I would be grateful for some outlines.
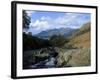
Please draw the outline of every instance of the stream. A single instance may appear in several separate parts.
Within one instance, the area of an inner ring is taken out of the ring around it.
[[[56,59],[54,57],[50,56],[49,58],[43,61],[41,61],[35,64],[29,66],[30,69],[41,68],[51,68],[56,66],[55,61],[56,63]]]

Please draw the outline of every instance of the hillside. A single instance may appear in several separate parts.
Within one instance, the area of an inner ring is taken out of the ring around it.
[[[71,40],[70,40],[68,44],[65,44],[65,47],[67,45],[71,45],[73,47],[83,48],[83,47],[87,48],[90,47],[90,35],[91,37],[90,32],[90,23],[87,23],[83,25],[80,29],[81,30],[76,31],[73,36]]]
[[[91,23],[89,22],[87,23],[82,25],[82,26],[79,30],[74,33],[74,36],[77,36],[85,33],[90,31],[91,27],[90,29],[91,24],[90,26]]]
[[[58,65],[69,66],[77,66],[75,67],[80,66],[90,66],[91,64],[91,52],[90,43],[91,39],[90,41],[91,36],[90,38],[91,34],[90,36],[90,26],[91,28],[90,23],[87,23],[83,25],[80,29],[81,30],[76,31],[74,35],[72,37],[69,42],[64,45],[64,48],[69,50],[65,51],[66,52],[60,52],[58,59]],[[69,47],[71,49],[68,49]]]

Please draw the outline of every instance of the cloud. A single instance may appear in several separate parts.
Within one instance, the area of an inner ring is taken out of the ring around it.
[[[46,16],[42,16],[40,20],[44,21],[45,20],[50,21],[52,19],[50,17]]]
[[[76,15],[72,13],[67,13],[64,15],[59,17],[54,21],[57,23],[61,24],[65,24],[70,21],[74,18],[75,18]]]
[[[25,12],[29,15],[27,16],[30,16],[36,12],[34,11],[27,11]]]
[[[82,13],[67,13],[63,16],[58,17],[55,21],[55,23],[61,25],[66,25],[64,26],[73,28],[76,27],[74,28],[78,27],[77,28],[81,26],[83,24],[89,21],[90,21],[90,15]]]
[[[32,28],[28,31],[30,31],[34,34],[36,34],[42,31],[43,31],[54,28],[54,25],[51,18],[47,16],[43,16],[38,19],[30,23],[30,28]]]
[[[55,17],[48,14],[49,15],[44,15],[42,14],[41,16],[41,14],[37,17],[33,18],[33,20],[31,20],[30,26],[30,30],[28,31],[30,31],[34,34],[39,33],[39,32],[51,29],[58,28],[63,28],[61,27],[68,28],[77,28],[81,27],[81,25],[91,20],[90,18],[90,14],[82,13],[65,13],[62,15],[57,16],[59,15],[57,15],[55,19]],[[30,11],[28,12],[27,10],[28,15],[34,16],[31,14],[34,14],[35,11]]]
[[[50,25],[48,21],[44,20],[36,20],[36,21],[31,23],[30,26],[34,28],[34,29],[41,30],[46,30],[50,28]]]

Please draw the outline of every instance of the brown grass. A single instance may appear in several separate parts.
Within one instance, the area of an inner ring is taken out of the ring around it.
[[[86,32],[88,33],[85,33],[81,35],[75,37],[67,44],[70,44],[74,46],[75,47],[83,48],[83,47],[87,48],[90,47],[90,39],[91,41],[90,36],[90,32]]]

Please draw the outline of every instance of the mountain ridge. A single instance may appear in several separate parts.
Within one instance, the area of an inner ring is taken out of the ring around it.
[[[56,36],[60,35],[68,37],[72,35],[76,30],[77,30],[79,29],[66,28],[61,28],[57,29],[52,29],[44,31],[41,32],[33,36],[36,36],[42,38],[49,38],[53,36],[54,35],[58,35]]]

